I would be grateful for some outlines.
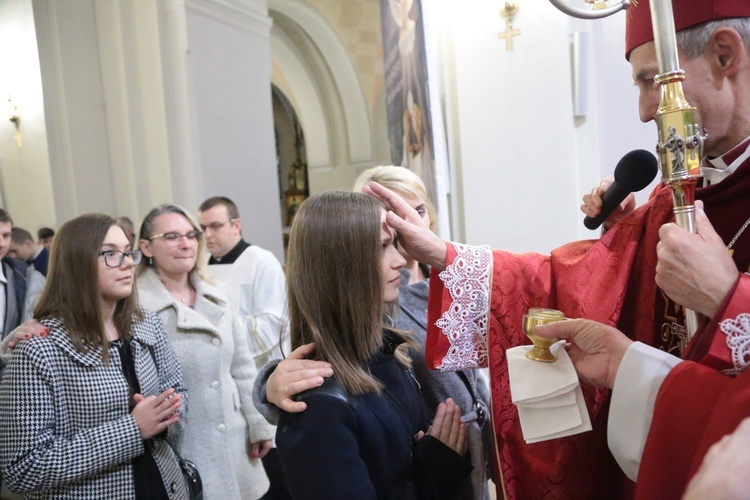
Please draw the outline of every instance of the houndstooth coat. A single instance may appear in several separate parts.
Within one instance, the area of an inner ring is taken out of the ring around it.
[[[144,453],[144,446],[150,446],[170,498],[182,500],[189,496],[174,452],[162,438],[144,442],[137,425],[129,410],[128,384],[122,373],[119,352],[111,347],[109,363],[103,364],[101,346],[83,353],[75,349],[61,320],[49,318],[41,322],[51,330],[45,338],[36,337],[20,343],[14,350],[0,385],[0,471],[11,490],[25,493],[28,498],[51,498],[122,499],[135,498],[131,460]],[[134,322],[132,348],[135,367],[143,396],[157,395],[171,387],[182,394],[183,406],[187,401],[179,365],[167,339],[163,325],[153,313],[144,311],[144,320]]]

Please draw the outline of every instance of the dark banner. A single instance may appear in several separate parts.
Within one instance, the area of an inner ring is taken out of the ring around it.
[[[389,139],[392,164],[406,166],[419,175],[424,181],[428,191],[428,195],[436,204],[436,198],[433,134],[427,85],[427,68],[421,0],[381,0],[381,10],[386,99]]]

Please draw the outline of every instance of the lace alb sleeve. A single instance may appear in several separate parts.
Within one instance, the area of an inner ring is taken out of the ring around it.
[[[474,246],[454,244],[457,255],[455,259],[439,276],[451,298],[450,306],[436,323],[448,340],[450,346],[438,370],[443,371],[453,371],[487,366],[487,332],[490,303],[493,257],[491,249],[487,246]]]
[[[725,319],[719,323],[719,328],[726,336],[726,343],[731,352],[731,356],[734,368],[721,371],[726,375],[737,376],[750,366],[750,314],[746,313],[742,313],[733,319]]]

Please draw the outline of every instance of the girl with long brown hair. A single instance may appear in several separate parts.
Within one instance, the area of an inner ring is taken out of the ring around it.
[[[19,343],[14,349],[0,385],[0,471],[11,490],[25,493],[28,498],[187,498],[188,492],[176,456],[164,439],[166,430],[179,420],[185,395],[179,367],[161,322],[154,315],[139,308],[133,291],[134,268],[141,256],[112,218],[102,214],[86,214],[66,222],[55,236],[46,286],[33,314],[49,332]]]
[[[386,308],[398,300],[399,270],[406,262],[394,246],[395,235],[385,222],[385,211],[379,202],[360,193],[328,192],[308,198],[295,217],[290,236],[286,267],[291,339],[294,348],[313,342],[316,346],[315,358],[330,363],[335,374],[322,385],[297,396],[308,408],[302,413],[283,413],[277,432],[277,443],[293,497],[301,498],[452,498],[465,480],[472,466],[460,456],[466,451],[466,427],[460,420],[460,411],[451,399],[440,405],[430,428],[417,385],[411,371],[406,337],[387,325]]]

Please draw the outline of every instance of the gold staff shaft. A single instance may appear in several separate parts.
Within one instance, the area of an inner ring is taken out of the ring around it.
[[[684,73],[679,67],[674,20],[671,0],[650,0],[651,14],[659,73],[654,80],[660,91],[660,105],[654,117],[656,122],[658,135],[657,150],[662,179],[671,189],[676,223],[692,233],[696,233],[695,216],[695,187],[702,175],[700,169],[704,138],[695,119],[695,108],[689,105],[684,95],[682,84]],[[687,327],[686,337],[683,343],[683,348],[690,340],[697,330],[699,320],[698,313],[685,307]]]

